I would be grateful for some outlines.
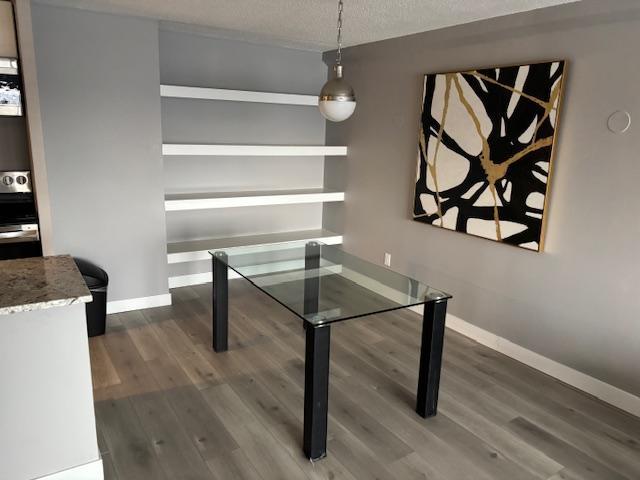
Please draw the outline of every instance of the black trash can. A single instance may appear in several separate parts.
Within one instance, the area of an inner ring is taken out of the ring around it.
[[[87,285],[93,297],[93,301],[86,304],[87,329],[89,337],[101,335],[105,334],[106,324],[106,310],[107,298],[108,276],[104,270],[88,261],[74,257],[75,262]]]

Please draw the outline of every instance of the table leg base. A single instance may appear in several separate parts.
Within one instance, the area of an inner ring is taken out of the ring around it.
[[[215,252],[212,259],[212,275],[213,279],[212,292],[213,305],[212,328],[213,333],[212,344],[213,349],[217,352],[223,352],[228,350],[228,276],[227,255],[223,252]]]
[[[311,463],[313,463],[321,460],[327,457],[327,453],[325,452],[320,456],[316,458],[308,458]]]

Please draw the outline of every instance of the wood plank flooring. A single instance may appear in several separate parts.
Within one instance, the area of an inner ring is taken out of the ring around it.
[[[173,306],[108,316],[107,335],[90,339],[98,438],[107,480],[198,480],[202,479],[239,480],[358,480],[362,479],[497,480],[593,480],[640,479],[640,420],[624,413],[453,332],[447,330],[438,417],[425,420],[414,413],[421,321],[418,315],[405,310],[336,324],[332,331],[328,445],[328,458],[311,464],[301,452],[303,410],[304,332],[299,319],[240,278],[230,282],[230,351],[218,355],[211,350],[210,285],[173,289]]]

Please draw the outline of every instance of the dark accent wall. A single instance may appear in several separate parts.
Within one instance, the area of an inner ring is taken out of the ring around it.
[[[30,170],[30,165],[28,147],[26,123],[24,115],[21,117],[0,117],[0,170]]]

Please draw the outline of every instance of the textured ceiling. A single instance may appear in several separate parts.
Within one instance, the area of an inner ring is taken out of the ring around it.
[[[75,7],[112,13],[133,15],[186,24],[193,28],[227,37],[323,51],[334,48],[337,13],[337,0],[38,0],[38,3]],[[577,0],[344,0],[344,45],[349,46],[431,30],[524,11],[572,2]]]

